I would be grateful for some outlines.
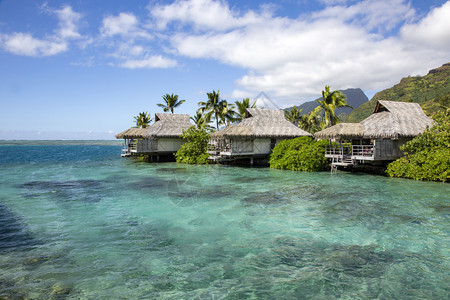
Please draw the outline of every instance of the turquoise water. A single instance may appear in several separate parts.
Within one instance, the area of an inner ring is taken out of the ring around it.
[[[449,244],[450,188],[448,184],[407,180],[360,174],[307,173],[255,168],[180,165],[175,163],[151,164],[120,158],[120,145],[106,144],[10,143],[3,142],[0,147],[0,298],[65,299],[447,299],[449,295]]]

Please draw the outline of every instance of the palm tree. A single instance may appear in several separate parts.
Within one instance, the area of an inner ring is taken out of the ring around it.
[[[178,100],[178,95],[170,94],[172,95],[167,94],[163,96],[163,100],[165,101],[165,104],[156,104],[160,107],[162,107],[164,112],[171,111],[171,113],[174,113],[174,108],[177,107],[186,101],[187,100]]]
[[[235,104],[237,109],[235,115],[236,113],[235,121],[242,121],[245,117],[246,109],[249,108],[255,108],[256,106],[256,101],[252,102],[254,103],[250,105],[250,100],[249,98],[245,98],[241,101],[235,101]]]
[[[313,112],[313,111],[309,113],[310,114],[300,116],[298,127],[312,134],[316,132],[321,130],[321,120],[320,115]]]
[[[221,100],[220,97],[219,91],[215,92],[214,89],[212,93],[207,93],[208,101],[204,102],[199,102],[198,105],[200,106],[199,111],[205,115],[205,117],[209,119],[214,118],[216,122],[216,129],[219,130],[219,124],[225,123],[225,121],[229,118],[230,110],[232,111],[231,107],[228,104],[226,100]]]
[[[297,124],[300,120],[302,116],[301,115],[301,111],[304,109],[299,109],[294,106],[290,111],[285,110],[285,115],[286,119],[294,124]]]
[[[202,113],[200,109],[198,110],[197,110],[195,115],[192,117],[189,118],[195,123],[195,124],[197,128],[202,128],[206,130],[210,130],[213,128],[208,124],[210,121],[210,120],[206,115]]]
[[[149,112],[141,112],[136,116],[134,117],[135,121],[137,127],[147,128],[152,120],[152,119],[148,113]]]
[[[234,105],[232,104],[227,103],[227,102],[225,99],[220,105],[220,124],[224,124],[227,126],[231,125],[229,124],[236,121],[235,114],[236,116],[236,112],[234,110]]]
[[[318,115],[323,113],[321,125],[322,129],[335,125],[339,122],[339,118],[335,113],[336,108],[341,107],[348,107],[352,108],[351,106],[347,105],[346,101],[346,97],[341,91],[336,91],[330,92],[330,86],[325,86],[325,90],[322,93],[322,99],[318,99],[316,100],[320,105],[313,110],[313,115]]]

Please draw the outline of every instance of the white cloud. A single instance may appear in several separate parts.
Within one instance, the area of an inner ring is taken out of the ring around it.
[[[59,10],[55,10],[54,13],[58,16],[59,22],[59,28],[56,35],[62,39],[78,39],[82,38],[81,34],[78,31],[78,24],[82,16],[78,13],[74,12],[70,6],[66,6]]]
[[[157,56],[152,56],[144,59],[136,60],[128,60],[121,64],[120,65],[121,67],[126,68],[132,69],[145,68],[169,68],[174,67],[178,64],[177,63],[176,61],[171,59],[165,58],[159,55],[155,55]]]
[[[252,11],[248,11],[244,16],[239,16],[239,12],[231,10],[226,2],[222,1],[200,0],[192,0],[188,1],[182,0],[178,0],[169,5],[160,5],[153,7],[149,7],[151,15],[157,20],[157,23],[160,28],[165,28],[170,22],[180,22],[186,24],[190,24],[194,25],[196,29],[209,30],[207,29],[220,30],[225,30],[239,26],[243,26],[259,22],[261,17]]]
[[[169,68],[177,65],[177,61],[152,53],[152,45],[148,43],[154,38],[133,13],[120,13],[116,16],[109,16],[103,19],[102,25],[100,31],[102,38],[111,50],[108,55],[121,62],[118,63],[114,62],[110,63],[111,66],[117,66],[130,69],[147,68]]]
[[[67,44],[64,42],[55,42],[47,40],[43,40],[37,39],[33,37],[28,33],[14,33],[10,35],[4,35],[2,39],[3,40],[2,45],[5,50],[12,53],[17,55],[30,56],[48,56],[57,54],[63,52],[67,50]]]
[[[119,35],[127,39],[130,39],[138,37],[148,39],[152,37],[146,30],[140,28],[139,21],[136,16],[130,13],[121,13],[117,16],[109,16],[103,19],[103,23],[100,31],[103,36],[111,37],[117,35]]]
[[[401,77],[426,71],[448,61],[449,22],[448,9],[450,1],[442,7],[436,9],[416,24],[411,23],[417,16],[407,0],[367,0],[345,5],[332,6],[311,15],[302,15],[296,19],[276,17],[266,13],[257,14],[253,12],[251,20],[245,18],[249,13],[241,13],[231,10],[225,1],[191,0],[189,1],[177,1],[170,5],[159,6],[151,13],[163,28],[172,21],[175,26],[169,30],[172,35],[171,44],[177,55],[200,59],[206,58],[247,69],[249,73],[236,81],[238,87],[233,94],[254,94],[264,91],[279,99],[307,99],[311,96],[317,95],[327,83],[334,89],[353,87],[360,87],[365,90],[375,90],[387,87],[397,82]],[[205,8],[206,21],[200,17],[200,7]],[[197,30],[186,31],[186,24]],[[447,51],[438,51],[436,45]],[[417,30],[419,35],[412,34]],[[426,34],[431,30],[433,34]]]
[[[140,46],[135,45],[130,48],[130,54],[135,56],[142,55],[140,54],[144,53],[144,48],[141,46]]]
[[[56,14],[59,20],[58,24],[58,28],[53,34],[41,39],[34,37],[29,33],[16,32],[11,34],[0,34],[0,47],[13,54],[27,56],[52,56],[67,51],[69,47],[69,41],[73,39],[83,39],[82,35],[78,31],[78,24],[82,16],[78,13],[74,12],[70,6],[65,6],[59,10],[51,10],[44,4],[45,11],[52,14]]]
[[[317,1],[327,5],[344,4],[348,2],[347,0],[319,0]]]
[[[279,68],[284,65],[295,62],[323,59],[338,59],[341,53],[345,51],[349,43],[357,50],[364,51],[365,45],[361,40],[366,38],[367,33],[359,29],[355,29],[347,25],[331,20],[309,24],[302,21],[283,19],[267,19],[265,25],[249,26],[244,29],[237,29],[233,31],[222,33],[198,35],[191,35],[182,33],[174,36],[172,43],[179,53],[188,56],[198,58],[203,57],[217,59],[227,63],[251,69],[260,72],[265,72]]]
[[[423,46],[427,47],[431,46],[443,51],[450,53],[450,2],[447,2],[441,7],[433,9],[426,17],[415,24],[409,24],[404,26],[401,31],[401,37],[413,47],[418,47],[423,48]]]
[[[381,33],[392,30],[396,26],[401,23],[412,19],[415,15],[415,10],[404,0],[364,0],[351,5],[340,5],[330,6],[319,12],[315,12],[312,16],[312,18],[321,20],[329,18],[352,24],[356,26],[363,27],[369,31],[374,30]]]
[[[253,10],[240,10],[230,6],[226,0],[176,0],[168,4],[149,5],[149,19],[140,19],[132,12],[123,12],[103,18],[97,42],[83,36],[78,32],[82,15],[65,6],[58,10],[46,10],[58,17],[58,26],[53,33],[42,38],[38,38],[29,33],[0,34],[0,46],[14,54],[32,56],[54,55],[68,50],[71,42],[75,41],[79,45],[93,44],[98,47],[107,47],[102,52],[112,59],[109,65],[132,69],[143,68],[170,68],[178,66],[179,57],[210,59],[247,70],[247,74],[236,80],[237,87],[232,95],[254,95],[264,90],[275,99],[285,99],[287,103],[295,99],[307,99],[318,94],[327,83],[334,89],[350,87],[360,87],[365,90],[375,90],[387,87],[397,82],[403,76],[420,74],[447,61],[450,50],[450,1],[436,8],[423,18],[418,17],[409,0],[318,0],[327,6],[322,10],[292,18],[276,16],[270,5],[262,6]]]
[[[112,46],[113,50],[109,55],[117,59],[125,60],[127,59],[134,58],[138,58],[144,56],[149,52],[150,48],[151,47],[145,47],[141,45],[136,45],[134,40],[127,41],[123,41],[121,40],[114,43],[113,42]]]

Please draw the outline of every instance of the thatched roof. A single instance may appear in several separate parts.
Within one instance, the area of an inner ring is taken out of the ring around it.
[[[179,137],[183,130],[187,130],[189,127],[193,126],[190,122],[190,116],[186,114],[157,113],[156,113],[155,116],[155,123],[146,128],[131,128],[120,133],[116,135],[116,139],[143,138],[172,137]]]
[[[182,114],[160,113],[155,113],[155,123],[148,127],[146,131],[143,136],[145,138],[171,137],[178,137],[182,134],[183,130],[186,130],[193,126],[190,122],[190,116],[187,114]]]
[[[379,100],[372,115],[362,121],[357,125],[351,125],[348,123],[341,123],[321,131],[314,135],[318,138],[339,138],[343,139],[348,138],[381,138],[398,139],[404,137],[408,138],[417,136],[425,130],[427,126],[431,127],[434,121],[425,114],[418,103],[390,101]],[[343,133],[340,136],[339,132]]]
[[[257,137],[278,138],[292,138],[302,136],[311,136],[311,134],[297,127],[285,119],[284,112],[283,110],[255,109],[247,108],[244,120],[238,124],[232,125],[211,134],[211,138],[253,138]]]
[[[425,114],[418,103],[399,102],[391,101],[385,101],[379,100],[376,106],[373,114],[361,122],[364,126],[364,138],[386,138],[397,139],[403,137],[414,137],[422,133],[429,125],[430,128],[433,124],[433,120],[427,116]]]
[[[142,138],[147,128],[137,128],[133,127],[115,135],[116,139],[129,139]]]
[[[356,138],[362,138],[364,133],[364,125],[357,123],[341,123],[325,129],[316,133],[314,137],[321,139],[340,139],[342,140]]]

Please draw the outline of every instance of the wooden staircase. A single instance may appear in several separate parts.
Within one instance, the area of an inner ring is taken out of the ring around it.
[[[332,159],[332,170],[335,169],[337,169],[338,166],[345,167],[352,166],[354,165],[354,161],[352,160],[350,156],[343,156],[341,157]]]

